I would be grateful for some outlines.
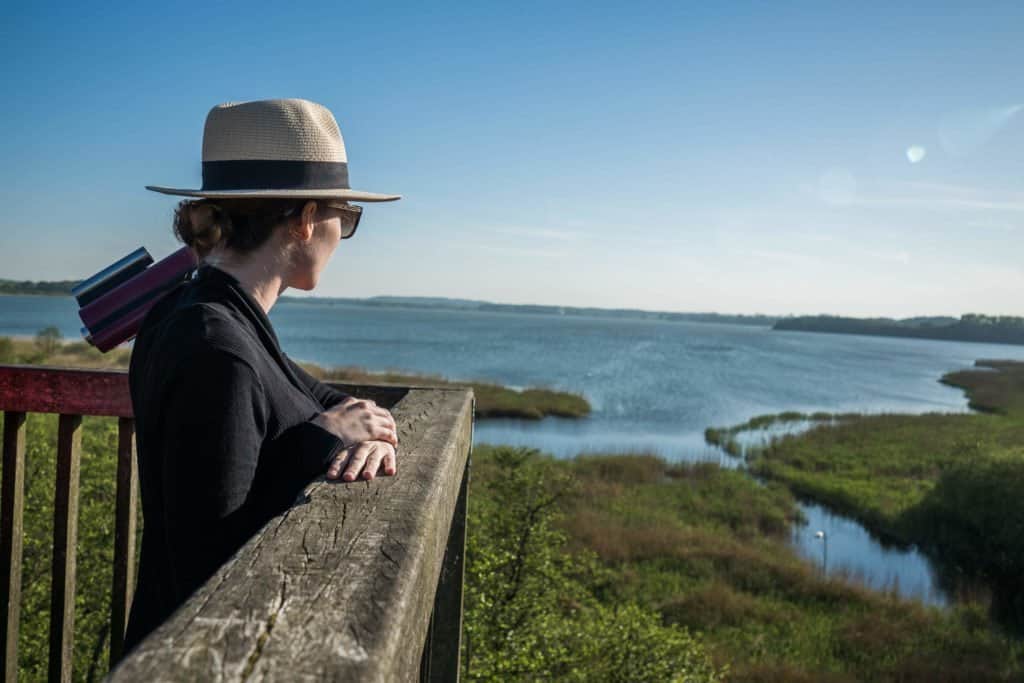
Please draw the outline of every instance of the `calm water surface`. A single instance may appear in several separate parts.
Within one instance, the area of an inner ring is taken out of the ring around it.
[[[648,451],[674,461],[710,460],[734,467],[737,461],[703,442],[704,428],[736,424],[758,414],[795,410],[805,412],[892,412],[967,411],[963,393],[937,382],[945,372],[970,367],[977,358],[1024,359],[1024,347],[790,332],[745,326],[406,308],[386,308],[347,303],[279,303],[270,315],[285,351],[294,358],[323,364],[432,373],[463,380],[482,379],[518,387],[545,386],[582,393],[593,405],[593,414],[586,420],[488,421],[477,425],[476,441],[532,446],[566,458],[583,451]],[[812,562],[822,563],[823,546],[813,533],[823,529],[829,538],[829,569],[850,572],[877,587],[897,587],[901,593],[937,603],[944,602],[926,558],[916,552],[888,549],[875,542],[860,525],[812,504],[802,506],[810,524],[794,531],[794,546]],[[57,325],[67,338],[78,338],[80,324],[71,298],[0,297],[0,335],[30,335],[48,325]]]

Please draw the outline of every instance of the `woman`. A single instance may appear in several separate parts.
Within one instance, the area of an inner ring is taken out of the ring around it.
[[[349,189],[344,143],[332,113],[320,104],[294,99],[221,104],[209,112],[203,133],[203,189],[185,190],[147,186],[154,191],[200,198],[182,201],[175,211],[174,232],[201,259],[193,277],[177,286],[148,312],[134,344],[128,379],[135,416],[144,524],[139,575],[125,642],[127,652],[175,610],[263,524],[288,507],[311,479],[321,475],[346,481],[396,473],[397,428],[389,412],[369,401],[355,399],[318,382],[283,353],[267,314],[287,287],[312,291],[339,241],[354,235],[362,210],[347,201],[386,201],[400,198]]]

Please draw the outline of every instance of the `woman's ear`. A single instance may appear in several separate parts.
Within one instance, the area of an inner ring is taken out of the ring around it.
[[[315,219],[318,207],[315,201],[311,200],[306,202],[297,218],[298,224],[291,228],[291,234],[297,239],[303,242],[308,242],[312,237],[314,233]]]

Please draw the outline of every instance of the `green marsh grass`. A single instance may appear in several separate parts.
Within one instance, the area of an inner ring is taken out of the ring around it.
[[[583,557],[596,557],[612,576],[595,594],[605,605],[632,604],[658,612],[662,622],[698,634],[717,664],[728,665],[730,681],[1004,681],[1021,675],[1024,647],[995,627],[977,605],[943,610],[868,589],[853,578],[826,576],[795,554],[788,541],[791,525],[800,521],[794,496],[782,483],[759,484],[743,473],[709,464],[670,464],[648,454],[585,455],[571,460],[556,460],[533,452],[538,481],[568,481],[565,493],[557,501],[559,527],[566,535],[566,549]],[[475,487],[470,496],[484,497],[495,459],[524,450],[479,445],[474,452]]]
[[[985,582],[992,590],[991,614],[1011,630],[1024,631],[1024,363],[1008,361],[978,361],[976,369],[947,374],[941,381],[965,389],[972,406],[985,412],[972,414],[880,415],[846,416],[836,423],[819,425],[803,433],[778,437],[748,455],[749,466],[755,474],[784,484],[792,491],[856,519],[880,537],[902,545],[916,544],[926,551],[946,576]]]

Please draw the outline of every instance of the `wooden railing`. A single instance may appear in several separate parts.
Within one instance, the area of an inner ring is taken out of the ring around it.
[[[134,582],[137,474],[134,453],[134,428],[125,372],[0,365],[0,410],[4,411],[2,491],[0,495],[0,633],[4,681],[16,681],[23,525],[26,413],[59,413],[50,626],[50,680],[70,680],[73,633],[78,483],[83,415],[119,417],[115,546],[111,612],[111,663],[120,661],[109,677],[113,681],[303,679],[386,681],[414,680],[458,681],[466,504],[473,417],[473,393],[467,389],[337,385],[341,389],[391,408],[399,427],[399,476],[342,484],[320,480],[309,486],[303,499],[267,524],[166,622],[123,659],[121,651]]]
[[[4,411],[2,491],[0,495],[0,638],[3,646],[1,667],[5,681],[16,681],[18,669],[17,651],[20,616],[26,429],[27,413],[58,413],[57,468],[54,511],[49,650],[49,680],[54,681],[70,680],[73,639],[76,572],[75,557],[79,500],[78,494],[83,416],[112,416],[118,418],[118,465],[115,514],[115,547],[111,610],[111,663],[120,656],[134,583],[137,477],[134,449],[134,427],[126,373],[118,372],[0,365],[0,410]]]

